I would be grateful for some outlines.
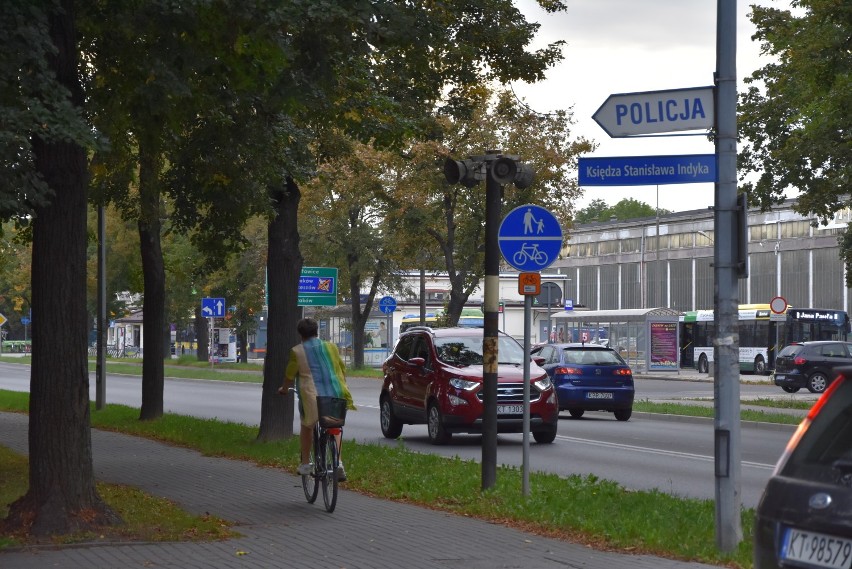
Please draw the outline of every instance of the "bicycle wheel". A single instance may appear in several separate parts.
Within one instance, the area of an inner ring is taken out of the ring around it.
[[[338,477],[337,466],[339,462],[338,457],[338,453],[336,441],[334,436],[324,432],[321,438],[321,453],[324,455],[322,485],[325,507],[328,512],[333,512],[336,505],[338,490]]]
[[[315,429],[313,444],[310,458],[311,462],[314,466],[313,471],[307,475],[302,475],[302,485],[308,503],[314,503],[318,495],[319,487],[318,465],[320,464],[320,455],[323,454],[320,449],[317,432]]]

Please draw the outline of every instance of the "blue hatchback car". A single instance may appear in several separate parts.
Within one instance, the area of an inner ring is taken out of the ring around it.
[[[627,421],[631,417],[635,391],[632,370],[615,350],[601,345],[585,343],[568,343],[566,344],[547,344],[536,347],[533,353],[546,371],[556,389],[560,410],[568,410],[572,417],[581,418],[585,411],[612,411],[618,421]]]

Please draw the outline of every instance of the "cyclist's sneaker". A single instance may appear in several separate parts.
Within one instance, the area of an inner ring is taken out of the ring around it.
[[[298,467],[297,472],[299,475],[304,476],[310,475],[313,471],[313,465],[309,463],[305,463],[307,464],[302,464]]]
[[[339,461],[338,465],[337,470],[338,481],[341,482],[346,481],[347,478],[346,475],[343,463]]]

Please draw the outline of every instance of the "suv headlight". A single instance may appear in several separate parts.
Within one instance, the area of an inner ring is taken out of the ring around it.
[[[473,381],[468,380],[460,378],[453,378],[449,380],[449,383],[452,387],[463,390],[470,391],[474,390],[479,384],[479,382]]]
[[[545,376],[540,379],[534,382],[534,386],[541,391],[548,389],[552,384],[550,380],[549,376]]]

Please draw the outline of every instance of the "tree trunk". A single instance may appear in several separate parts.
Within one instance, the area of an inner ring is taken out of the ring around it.
[[[209,325],[207,319],[202,316],[201,311],[200,303],[195,306],[195,315],[194,326],[197,344],[197,360],[205,362],[209,360]]]
[[[366,322],[366,318],[362,317],[360,302],[360,280],[359,275],[350,272],[350,285],[351,311],[351,323],[353,366],[354,369],[359,369],[364,367],[364,354],[365,342],[364,331]]]
[[[267,334],[267,348],[265,360],[260,425],[258,439],[264,441],[276,440],[293,435],[294,399],[292,392],[283,397],[276,392],[283,382],[290,349],[300,341],[295,327],[301,312],[298,306],[298,287],[303,261],[299,248],[299,236],[297,224],[300,191],[296,183],[288,178],[285,188],[272,190],[271,195],[277,214],[268,227],[268,250],[267,263],[269,295]]]
[[[140,420],[149,420],[161,417],[163,413],[164,367],[164,354],[162,337],[165,326],[165,272],[161,244],[160,201],[159,181],[160,169],[160,160],[156,144],[146,144],[144,140],[139,142],[140,180],[139,187],[141,207],[140,218],[138,222],[144,286],[143,315],[144,326],[143,333],[144,355],[142,373],[142,399]]]
[[[33,327],[29,420],[29,488],[26,494],[11,505],[5,527],[7,531],[27,531],[36,536],[54,535],[95,528],[96,524],[118,523],[119,517],[104,504],[96,489],[92,463],[87,346],[88,317],[86,309],[86,191],[88,182],[85,150],[72,142],[44,143],[36,138],[33,145],[36,167],[55,194],[52,204],[37,209],[33,223],[32,278],[33,318],[40,325]],[[82,93],[77,74],[76,32],[73,20],[73,1],[66,0],[50,19],[50,33],[58,50],[51,62],[59,79],[71,91],[73,103],[79,107],[82,102]]]
[[[239,345],[238,360],[240,363],[247,364],[248,362],[248,333],[244,330],[240,330],[238,333],[238,341]]]

